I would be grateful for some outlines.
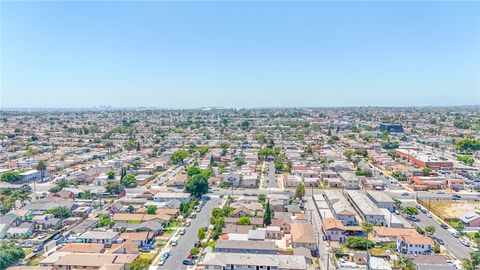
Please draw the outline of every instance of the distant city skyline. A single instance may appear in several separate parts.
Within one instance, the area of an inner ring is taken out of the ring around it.
[[[480,105],[480,2],[148,2],[1,1],[0,6],[1,27],[0,66],[0,108],[89,108],[109,105],[115,108],[151,107],[156,108],[189,108],[212,107],[237,108],[283,107],[422,106]]]

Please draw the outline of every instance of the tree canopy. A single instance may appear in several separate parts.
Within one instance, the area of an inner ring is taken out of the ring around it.
[[[203,173],[199,173],[201,174],[196,174],[190,177],[189,178],[185,186],[185,191],[189,193],[193,196],[199,198],[204,194],[208,192],[209,187],[208,180],[208,176]]]
[[[172,153],[171,158],[172,163],[174,164],[178,164],[183,163],[186,158],[190,155],[188,151],[184,149],[180,149]]]

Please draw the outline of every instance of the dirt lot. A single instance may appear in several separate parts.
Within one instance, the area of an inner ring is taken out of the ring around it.
[[[432,212],[438,216],[443,219],[452,219],[457,218],[469,212],[476,212],[480,213],[480,202],[431,202],[425,201],[427,202],[422,203],[426,208],[430,208]]]

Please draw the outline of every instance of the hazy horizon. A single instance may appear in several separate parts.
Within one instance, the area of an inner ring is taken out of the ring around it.
[[[480,2],[113,2],[1,1],[0,109],[19,108],[84,108],[111,106],[115,108],[180,108],[222,107],[229,108],[362,107],[472,106],[480,104]]]

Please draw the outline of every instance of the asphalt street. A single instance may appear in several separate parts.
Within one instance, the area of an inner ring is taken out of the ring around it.
[[[200,227],[205,226],[209,226],[212,209],[220,204],[222,199],[218,198],[213,198],[208,201],[202,209],[200,213],[198,213],[196,218],[191,220],[191,225],[185,228],[186,230],[185,234],[179,237],[177,246],[171,248],[169,252],[170,256],[162,267],[160,265],[158,269],[178,270],[180,269],[184,270],[188,267],[182,263],[189,253],[190,249],[194,246],[195,241],[198,240],[197,233]]]
[[[271,160],[268,164],[268,173],[266,179],[266,187],[269,188],[277,188],[277,178],[276,176],[274,162],[272,161]]]
[[[458,259],[460,260],[464,258],[468,258],[470,252],[474,250],[470,248],[463,245],[458,238],[453,237],[450,232],[446,229],[441,228],[439,224],[435,221],[435,217],[430,218],[423,213],[419,211],[418,217],[420,221],[415,223],[424,228],[427,226],[432,226],[435,228],[435,232],[433,236],[442,239],[445,243],[444,247]],[[414,202],[412,202],[411,205],[418,205]]]

